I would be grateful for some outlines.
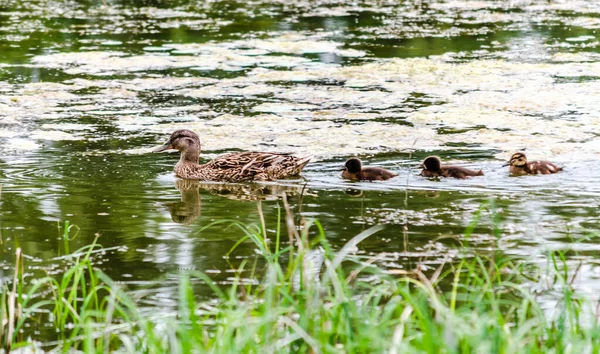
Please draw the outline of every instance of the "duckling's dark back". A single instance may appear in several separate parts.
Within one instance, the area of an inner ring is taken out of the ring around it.
[[[372,181],[375,180],[387,180],[398,175],[397,174],[388,170],[382,168],[374,167],[365,167],[361,170],[359,179]]]
[[[531,174],[549,174],[556,173],[563,170],[563,168],[558,166],[551,162],[547,161],[532,161],[527,164],[527,172]]]
[[[470,177],[479,176],[483,176],[482,170],[473,170],[462,167],[456,166],[442,166],[440,171],[440,175],[447,177],[451,177],[459,179],[465,179]]]
[[[429,156],[424,160],[422,165],[423,169],[420,175],[424,177],[450,177],[460,179],[464,179],[475,176],[483,176],[483,172],[480,170],[473,170],[462,167],[449,165],[441,165],[441,159],[437,156]]]

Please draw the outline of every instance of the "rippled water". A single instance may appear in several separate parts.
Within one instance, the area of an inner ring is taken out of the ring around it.
[[[371,225],[384,224],[386,228],[359,245],[358,256],[370,257],[385,252],[381,264],[392,269],[412,269],[417,264],[434,265],[456,259],[465,228],[484,205],[481,222],[469,240],[471,253],[485,253],[497,247],[504,254],[521,257],[543,255],[550,249],[570,250],[570,261],[583,261],[577,285],[584,292],[600,288],[597,237],[600,154],[600,46],[597,30],[600,26],[600,4],[587,1],[352,1],[208,1],[105,1],[95,5],[76,1],[6,1],[0,5],[0,204],[0,281],[9,280],[16,246],[23,248],[28,264],[40,264],[28,276],[41,276],[64,252],[58,225],[68,220],[80,229],[71,249],[91,243],[97,233],[107,250],[97,265],[115,279],[135,287],[140,284],[161,290],[147,300],[149,307],[171,305],[179,270],[202,270],[222,283],[230,282],[236,264],[256,257],[252,243],[244,243],[228,258],[226,254],[242,235],[238,229],[210,224],[223,218],[258,225],[260,206],[264,211],[267,225],[273,232],[282,203],[276,196],[285,191],[298,218],[318,218],[335,248]],[[178,157],[148,153],[177,128],[193,129],[201,136],[204,160],[230,150],[266,150],[314,154],[301,179],[262,184],[225,185],[177,181],[170,172]],[[465,180],[428,180],[418,176],[417,164],[427,155],[439,154],[444,160],[483,170],[486,176]],[[502,163],[515,151],[525,150],[530,158],[550,159],[565,167],[565,172],[550,176],[509,177]],[[340,180],[340,169],[348,157],[357,155],[370,164],[398,171],[399,177],[388,182],[354,183]],[[501,232],[497,241],[488,201],[493,200]]]

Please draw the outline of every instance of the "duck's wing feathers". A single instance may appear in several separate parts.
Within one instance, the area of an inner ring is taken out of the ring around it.
[[[532,171],[532,174],[550,174],[558,172],[563,170],[563,168],[558,166],[551,162],[547,161],[534,161],[530,163],[529,164],[529,170]]]
[[[306,164],[311,157],[300,158],[287,153],[255,152],[243,152],[223,155],[218,157],[206,164],[207,168],[218,170],[227,171],[236,175],[236,179],[266,179],[286,177],[286,173],[289,175],[297,174]],[[280,176],[276,171],[281,171]]]
[[[232,153],[219,156],[208,163],[207,166],[219,169],[242,169],[250,172],[254,171],[257,172],[268,167],[276,165],[295,158],[295,157],[288,153],[251,152],[243,152],[239,153]]]

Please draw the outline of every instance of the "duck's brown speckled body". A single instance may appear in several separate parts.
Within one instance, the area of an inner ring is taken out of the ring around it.
[[[360,159],[356,158],[352,158],[346,161],[345,166],[342,173],[342,178],[350,180],[368,181],[381,180],[387,180],[396,176],[397,174],[388,170],[382,168],[376,167],[363,167]]]
[[[442,165],[439,156],[429,156],[423,161],[421,174],[420,175],[424,177],[450,177],[460,179],[464,179],[475,176],[483,176],[483,172],[480,170],[473,170],[458,166],[446,165]]]
[[[509,170],[512,175],[524,175],[549,174],[556,173],[563,170],[563,168],[558,166],[551,162],[547,161],[536,161],[528,162],[525,154],[519,152],[512,155],[510,159],[504,166],[510,166]]]
[[[153,151],[158,152],[170,149],[178,149],[182,154],[174,169],[176,176],[181,178],[208,181],[237,182],[260,180],[272,180],[297,176],[307,164],[311,157],[297,157],[287,153],[251,152],[232,153],[220,156],[204,164],[198,164],[200,152],[200,139],[195,133],[189,130],[176,130],[171,136],[167,142]]]

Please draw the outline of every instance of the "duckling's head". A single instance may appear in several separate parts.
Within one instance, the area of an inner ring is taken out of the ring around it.
[[[165,144],[154,149],[153,152],[159,152],[171,149],[175,149],[181,152],[189,150],[200,150],[200,140],[197,134],[189,130],[182,129],[184,130],[178,130],[172,133],[169,139]]]
[[[513,154],[510,159],[504,166],[508,165],[518,167],[523,167],[527,165],[527,159],[524,153],[519,152]]]
[[[354,174],[354,173],[358,173],[360,172],[362,168],[362,164],[360,159],[356,158],[351,158],[346,161],[344,170]]]
[[[441,168],[441,161],[439,157],[437,156],[430,156],[426,158],[425,159],[422,164],[422,168],[429,171],[436,172],[440,170]]]

